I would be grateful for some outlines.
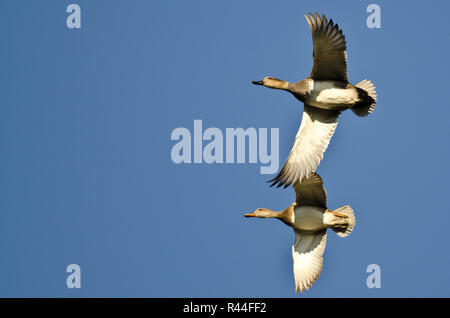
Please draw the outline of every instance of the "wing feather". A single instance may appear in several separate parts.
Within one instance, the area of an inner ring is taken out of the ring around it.
[[[308,290],[317,279],[321,272],[323,265],[323,255],[326,244],[326,230],[311,234],[295,231],[295,241],[292,247],[293,267],[294,276],[296,288],[296,292],[301,291]]]
[[[323,181],[321,177],[317,173],[313,173],[309,178],[301,182],[298,182],[294,185],[294,189],[296,193],[296,204],[299,206],[314,206],[321,207],[326,209],[326,203],[327,197],[326,192],[323,185]]]
[[[324,14],[321,18],[319,14],[314,15],[310,13],[309,16],[305,15],[305,17],[311,29],[313,42],[313,55],[314,65],[310,77],[315,80],[335,80],[337,81],[348,82],[347,69],[346,42],[345,37],[336,23],[335,25],[332,19],[328,21]]]
[[[278,184],[277,188],[283,185],[285,188],[292,184],[299,182],[308,177],[315,171],[319,164],[337,126],[338,121],[339,111],[326,110],[313,107],[305,104],[301,125],[295,138],[294,144],[288,157],[283,167],[277,176],[268,182],[273,182],[271,186]]]

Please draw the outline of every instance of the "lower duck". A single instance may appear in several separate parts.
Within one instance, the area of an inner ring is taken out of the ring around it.
[[[252,213],[245,214],[245,217],[272,218],[277,218],[294,229],[295,235],[295,241],[292,247],[293,267],[296,290],[302,292],[309,289],[317,279],[321,272],[323,265],[323,255],[326,243],[326,232],[329,227],[341,237],[345,237],[349,235],[355,226],[355,217],[352,208],[347,205],[339,208],[333,211],[328,209],[326,203],[326,192],[323,186],[323,181],[319,175],[315,173],[302,182],[297,182],[294,187],[296,194],[296,201],[290,206],[282,211],[278,212],[268,209],[259,208]]]

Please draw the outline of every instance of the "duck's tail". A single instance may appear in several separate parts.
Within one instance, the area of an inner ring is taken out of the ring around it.
[[[359,93],[359,97],[362,101],[356,104],[352,110],[357,116],[364,117],[370,115],[375,108],[375,105],[377,101],[377,96],[376,92],[375,87],[371,81],[367,80],[363,80],[354,86],[357,87]]]
[[[349,205],[344,206],[332,211],[338,215],[343,215],[343,217],[341,217],[340,221],[335,224],[332,228],[337,234],[337,235],[341,237],[345,237],[349,235],[352,231],[355,225],[356,221],[354,213],[352,209]]]

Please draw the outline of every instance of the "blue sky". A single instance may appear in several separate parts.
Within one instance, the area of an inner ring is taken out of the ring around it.
[[[449,297],[450,271],[447,231],[450,219],[447,203],[450,154],[448,142],[450,109],[447,100],[449,65],[448,2],[366,1],[136,1],[9,1],[0,3],[0,32],[3,39],[0,106],[0,296],[57,297],[434,297]],[[346,36],[350,82],[356,83],[367,77],[376,84],[379,101],[373,115],[363,119],[345,111],[318,171],[324,179],[330,209],[349,203],[358,218],[354,232],[344,240],[329,232],[322,273],[310,291],[298,296],[294,292],[291,251],[294,232],[277,220],[244,219],[243,214],[260,207],[282,210],[296,197],[291,189],[271,189],[266,182],[275,175],[260,175],[260,164],[173,164],[171,132],[179,126],[193,131],[194,120],[201,119],[204,128],[279,128],[280,166],[288,155],[304,106],[287,93],[254,87],[250,82],[271,75],[293,82],[308,76],[312,66],[312,44],[310,32],[303,15],[310,11],[324,13],[338,23]],[[66,6],[73,2],[81,6],[83,28],[76,30],[66,28]],[[74,263],[81,267],[81,289],[66,288],[66,265]],[[366,7],[371,3],[380,4],[382,29],[368,29]],[[381,289],[366,288],[367,265],[378,264],[381,268]]]

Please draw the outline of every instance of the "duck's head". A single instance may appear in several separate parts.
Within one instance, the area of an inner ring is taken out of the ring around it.
[[[254,212],[243,215],[246,217],[252,217],[267,218],[276,217],[276,212],[273,211],[273,210],[261,208],[259,208],[254,211]]]
[[[276,89],[282,89],[287,90],[288,88],[289,83],[285,81],[278,79],[274,77],[264,77],[263,80],[259,81],[252,81],[252,83],[256,85],[260,85],[271,88]]]

